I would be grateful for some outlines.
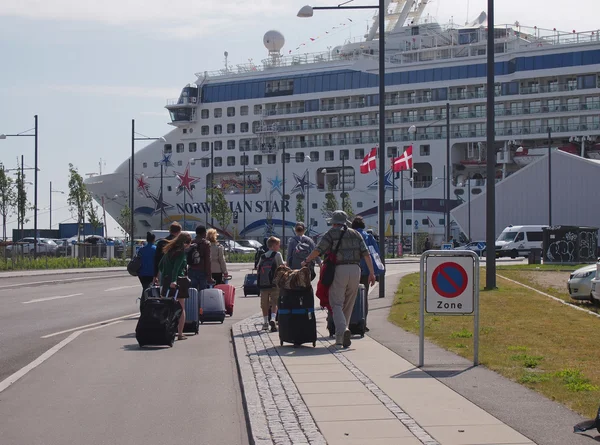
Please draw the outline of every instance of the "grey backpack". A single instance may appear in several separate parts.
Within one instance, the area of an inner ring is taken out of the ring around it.
[[[310,244],[308,243],[306,238],[304,236],[296,238],[297,243],[292,254],[292,260],[290,266],[291,269],[297,270],[302,268],[301,263],[305,261],[313,250]]]

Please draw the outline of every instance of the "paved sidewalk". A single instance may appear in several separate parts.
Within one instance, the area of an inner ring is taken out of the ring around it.
[[[531,445],[531,441],[428,374],[416,368],[409,362],[369,337],[354,340],[349,350],[336,351],[327,335],[324,311],[316,311],[319,338],[317,348],[306,346],[299,348],[279,345],[278,335],[260,331],[261,317],[254,316],[233,326],[234,339],[253,436],[257,445],[285,444],[376,445],[460,445],[486,444],[507,445]]]

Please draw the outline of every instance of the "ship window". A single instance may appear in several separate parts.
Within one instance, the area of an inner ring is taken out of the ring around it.
[[[228,156],[227,159],[227,165],[230,166],[235,166],[235,157],[233,156]]]
[[[209,126],[202,126],[201,129],[201,134],[204,135],[208,135],[209,133]]]
[[[214,149],[215,151],[220,150],[222,150],[223,146],[222,145],[222,141],[219,140],[214,142]]]
[[[355,154],[354,159],[364,159],[364,149],[355,149]]]
[[[171,192],[172,190],[172,186],[167,186],[167,191]]]
[[[406,223],[405,225],[407,226],[411,226],[412,224],[412,219],[406,219]]]
[[[154,162],[154,167],[159,167],[159,162]]]
[[[318,208],[318,204],[316,203],[311,203],[311,205],[313,209],[317,209]]]
[[[443,219],[439,219],[438,222],[438,224],[443,226],[444,224],[445,226],[445,219],[441,218]]]
[[[147,168],[147,162],[144,162],[143,164],[143,168]]]
[[[228,117],[232,117],[235,116],[235,107],[228,107],[227,110],[227,115]]]
[[[182,130],[184,135],[185,134],[187,133],[187,129],[183,128],[185,129]]]
[[[427,219],[422,219],[421,224],[424,226],[429,226],[429,220]]]
[[[244,155],[240,157],[240,163],[243,167],[245,164],[245,166],[249,165],[249,157],[248,155]]]
[[[222,109],[220,108],[215,108],[214,111],[214,116],[215,118],[219,118],[222,117]]]
[[[269,154],[267,157],[267,163],[270,164],[276,164],[277,160],[277,159],[275,154]]]
[[[190,142],[188,148],[189,152],[196,152],[197,150],[197,143],[195,142]]]
[[[240,114],[241,116],[245,116],[248,115],[248,106],[241,106],[240,109]]]
[[[240,124],[240,132],[245,133],[249,131],[249,124],[246,122],[244,122]]]
[[[201,119],[208,119],[209,117],[209,111],[208,109],[204,109],[202,110],[201,111]]]
[[[181,160],[178,160],[177,163],[178,166],[182,166],[182,164],[183,164]]]
[[[310,152],[310,158],[311,162],[318,162],[319,160],[319,152],[317,151],[314,151]]]
[[[259,154],[255,155],[254,156],[254,165],[261,165],[262,163],[262,155],[257,155]]]
[[[164,147],[163,153],[167,154],[172,153],[172,145],[170,144],[165,144]]]
[[[184,144],[182,143],[177,143],[176,146],[176,153],[183,153],[184,151]]]
[[[214,166],[217,167],[221,167],[222,165],[222,157],[215,157],[214,160]]]
[[[325,153],[325,161],[333,161],[334,159],[334,152],[331,150],[326,150]]]
[[[349,158],[349,151],[348,149],[344,149],[340,151],[340,160],[348,160]]]
[[[209,151],[210,149],[210,143],[206,141],[201,143],[201,151]]]
[[[262,113],[262,105],[255,105],[254,108],[254,115],[261,115]]]
[[[210,159],[201,159],[201,167],[205,167],[203,168],[209,167],[210,163]]]
[[[420,148],[420,156],[429,156],[430,154],[430,145],[421,145]]]
[[[214,125],[214,134],[221,134],[222,132],[222,125],[218,124],[216,125]]]
[[[286,154],[282,154],[282,164],[283,162],[287,163],[290,163],[290,154],[288,153],[284,153]]]
[[[391,158],[399,156],[398,155],[398,149],[397,147],[389,146],[391,147],[387,147],[387,157]]]
[[[298,163],[303,163],[305,159],[305,155],[304,152],[297,152],[295,155],[295,161]]]
[[[235,124],[231,123],[229,124],[227,124],[227,133],[230,134],[235,133]]]
[[[234,150],[235,148],[235,140],[228,140],[227,143],[227,149],[230,150]]]

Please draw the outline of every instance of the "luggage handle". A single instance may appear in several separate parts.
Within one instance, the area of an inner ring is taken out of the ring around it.
[[[175,300],[177,299],[179,290],[179,286],[178,285],[175,289],[175,294],[172,298]],[[170,298],[169,295],[172,289],[170,286],[169,286],[165,295],[165,298]]]

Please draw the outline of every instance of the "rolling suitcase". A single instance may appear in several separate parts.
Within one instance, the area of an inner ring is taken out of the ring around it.
[[[243,287],[244,297],[246,297],[249,295],[257,295],[258,297],[260,291],[258,285],[258,273],[250,273],[245,276],[244,281]]]
[[[307,343],[311,343],[316,347],[317,334],[316,327],[316,322],[314,310],[314,296],[312,287],[296,290],[282,290],[279,299],[278,317],[280,345],[284,343],[293,343],[295,347]]]
[[[184,299],[185,305],[185,317],[184,332],[192,332],[197,335],[199,331],[199,303],[198,290],[194,288],[190,288],[188,291],[189,298]]]
[[[172,298],[147,298],[136,327],[136,339],[141,348],[147,345],[160,346],[162,345],[172,347],[174,342],[181,313],[181,307],[179,303]]]
[[[139,309],[140,307],[140,313],[142,312],[145,302],[148,298],[160,298],[160,286],[159,286],[152,285],[147,288],[143,292],[141,297],[139,298],[140,302]]]
[[[200,292],[200,298],[199,319],[201,324],[208,321],[217,321],[223,323],[226,312],[224,296],[222,290],[213,288],[205,289]]]
[[[360,283],[349,325],[349,329],[353,335],[359,335],[364,338],[366,330],[365,305],[365,301],[367,297],[366,293],[366,289],[364,285]],[[331,337],[335,336],[335,323],[334,325],[332,314],[329,312],[327,319],[327,328]]]
[[[233,285],[225,284],[216,285],[214,288],[222,290],[224,295],[225,305],[227,315],[232,316],[233,312],[235,297],[235,288]]]

